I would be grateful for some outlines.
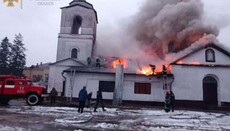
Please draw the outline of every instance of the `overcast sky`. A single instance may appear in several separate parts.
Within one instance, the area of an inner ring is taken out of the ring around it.
[[[57,42],[58,33],[60,32],[61,12],[60,7],[66,6],[73,0],[45,0],[48,1],[53,1],[53,5],[38,5],[39,0],[23,0],[22,2],[23,6],[20,10],[20,3],[14,3],[16,7],[7,8],[7,3],[3,3],[3,0],[0,0],[0,40],[7,36],[12,43],[15,34],[21,33],[24,38],[25,47],[27,48],[26,56],[27,54],[27,66],[38,63],[55,62],[56,58]],[[136,13],[145,1],[146,0],[87,0],[88,2],[93,4],[98,14],[99,23],[98,26],[98,34],[100,37],[100,32],[103,32],[104,27],[113,27],[113,29],[119,28],[121,21],[130,17]],[[218,37],[219,41],[224,44],[230,49],[230,24],[230,0],[202,0],[204,4],[205,8],[205,14],[208,18],[208,22],[215,24],[220,28],[220,34]]]

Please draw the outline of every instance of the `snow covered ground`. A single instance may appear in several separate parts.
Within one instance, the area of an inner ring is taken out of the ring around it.
[[[37,106],[33,107],[27,106],[9,106],[7,107],[0,107],[0,130],[7,131],[12,131],[17,130],[21,131],[30,130],[69,130],[74,130],[78,131],[85,130],[131,130],[140,131],[144,130],[149,131],[160,131],[177,130],[181,131],[188,130],[206,130],[210,131],[223,130],[230,130],[230,118],[229,113],[212,113],[192,111],[177,110],[174,112],[166,113],[162,110],[154,109],[144,109],[134,110],[128,109],[106,108],[106,112],[104,112],[100,109],[95,113],[90,111],[90,109],[85,109],[85,112],[82,114],[78,113],[76,108],[64,107],[47,107]]]

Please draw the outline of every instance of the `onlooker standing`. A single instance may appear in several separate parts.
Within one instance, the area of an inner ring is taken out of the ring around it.
[[[174,106],[175,96],[173,92],[171,90],[170,93],[170,107],[172,111],[173,113],[174,111]]]
[[[51,102],[51,106],[53,104],[55,104],[56,98],[56,97],[58,94],[58,93],[54,87],[53,87],[50,93]]]
[[[104,109],[104,104],[102,94],[100,87],[99,90],[97,92],[97,98],[96,105],[94,109],[94,111],[95,113],[98,106],[98,105],[100,102],[103,110],[103,111],[107,111]]]
[[[80,90],[79,95],[79,105],[78,112],[83,113],[83,108],[84,110],[86,100],[87,98],[87,93],[86,88],[84,85],[83,89]]]
[[[90,108],[90,114],[91,112],[91,104],[92,92],[90,92],[87,96],[87,102],[86,102],[88,107]]]

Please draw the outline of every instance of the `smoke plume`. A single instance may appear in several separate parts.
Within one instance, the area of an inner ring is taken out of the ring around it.
[[[97,53],[101,55],[109,56],[113,56],[124,57],[132,59],[136,59],[140,61],[144,64],[148,63],[153,62],[153,64],[158,63],[167,63],[171,62],[178,56],[182,56],[187,51],[181,52],[180,51],[190,46],[191,46],[194,42],[197,48],[199,44],[203,45],[202,37],[210,38],[214,39],[219,33],[219,31],[216,26],[210,25],[204,20],[204,16],[203,3],[199,0],[147,0],[145,4],[141,7],[139,12],[127,21],[127,25],[121,27],[121,30],[111,33],[111,31],[108,31],[99,37],[99,45]],[[175,43],[175,51],[181,53],[174,53],[172,56],[164,54],[163,48],[168,48],[168,44],[171,42]],[[102,47],[105,51],[101,51]]]

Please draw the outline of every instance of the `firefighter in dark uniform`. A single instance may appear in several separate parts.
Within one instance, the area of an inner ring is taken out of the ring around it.
[[[88,66],[92,64],[92,61],[90,57],[89,58],[88,56],[87,61]]]
[[[170,93],[170,107],[172,111],[173,113],[174,111],[174,106],[175,96],[173,92],[171,90]]]
[[[166,92],[165,101],[165,112],[167,112],[167,114],[170,110],[171,94],[170,96],[170,94],[167,90]]]
[[[154,65],[150,65],[152,64],[149,65],[152,69],[153,74],[151,75],[154,75],[154,70],[155,72],[156,66]]]
[[[96,60],[96,67],[100,68],[101,64],[100,63],[100,59],[98,57]]]
[[[163,65],[163,68],[162,73],[164,78],[168,77],[167,76],[167,69],[165,65]]]

